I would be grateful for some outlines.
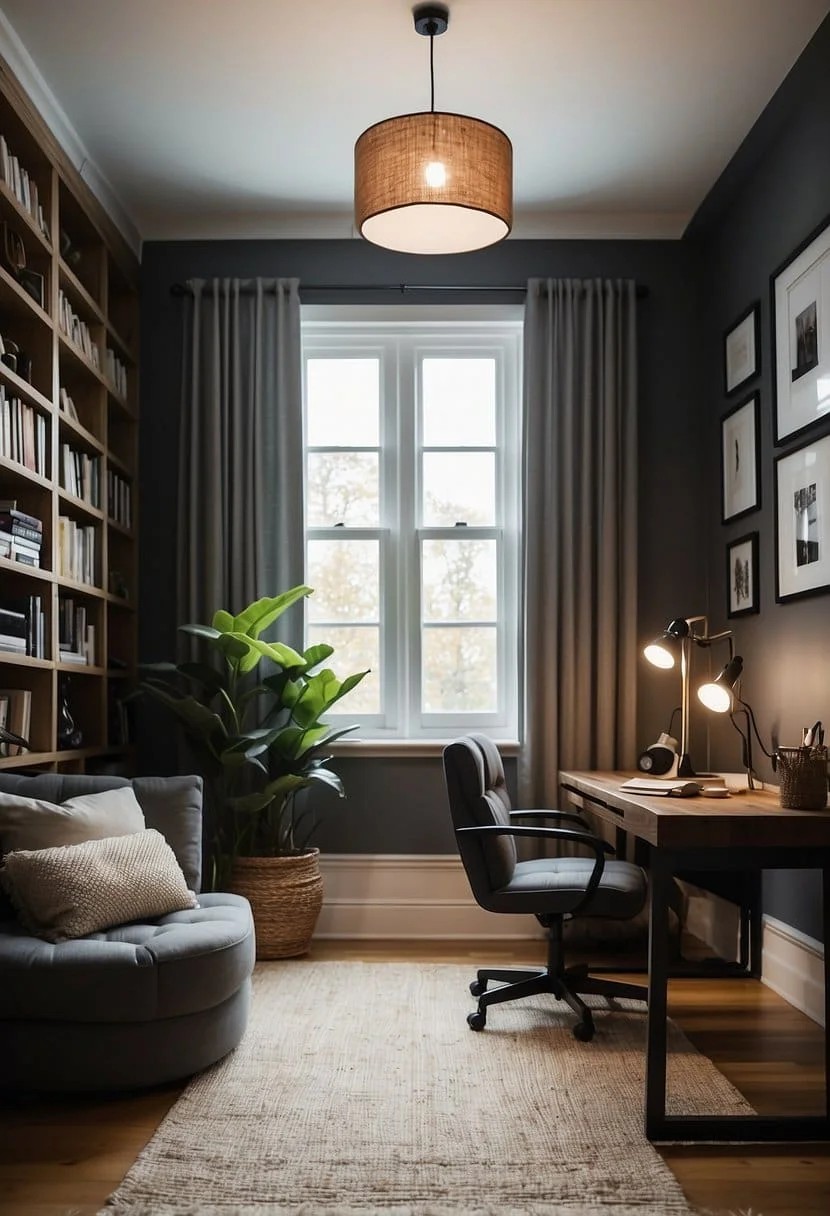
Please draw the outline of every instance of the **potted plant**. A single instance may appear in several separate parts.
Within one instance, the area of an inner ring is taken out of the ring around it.
[[[219,609],[210,625],[184,624],[179,629],[202,643],[212,661],[147,664],[139,690],[162,702],[176,715],[205,781],[208,804],[206,888],[236,891],[252,900],[260,959],[306,953],[322,902],[322,880],[319,869],[319,849],[309,845],[311,824],[308,809],[298,803],[297,794],[315,784],[324,784],[344,795],[342,780],[329,766],[328,745],[357,726],[334,729],[320,719],[367,675],[365,670],[340,680],[330,668],[322,666],[333,653],[331,645],[317,644],[300,653],[284,643],[264,641],[261,635],[292,605],[313,591],[303,584],[278,595],[256,600],[237,615]]]

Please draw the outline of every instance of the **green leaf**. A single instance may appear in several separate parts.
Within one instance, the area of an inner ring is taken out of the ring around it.
[[[301,584],[275,597],[266,597],[256,600],[234,618],[234,630],[256,638],[290,607],[299,600],[308,595],[313,593],[313,589]]]
[[[257,664],[258,658],[254,655],[254,662],[247,668],[243,668],[244,663],[251,653],[248,639],[242,640],[239,635],[225,633],[217,636],[217,646],[231,663],[239,666],[240,671],[249,670]]]
[[[233,630],[234,626],[234,618],[232,614],[222,608],[215,612],[212,622],[213,628],[223,633]]]
[[[307,669],[311,669],[331,656],[334,652],[334,648],[330,644],[319,643],[306,649],[304,653],[304,658]]]
[[[342,781],[339,775],[331,770],[324,768],[317,768],[308,773],[308,780],[318,783],[327,785],[335,790],[341,798],[345,797],[345,793]]]
[[[220,635],[219,631],[212,627],[198,624],[186,624],[179,626],[179,630],[190,635],[212,641],[216,640]]]
[[[253,666],[263,657],[269,659],[280,667],[286,668],[299,666],[303,665],[303,658],[297,651],[280,642],[268,643],[256,637],[250,637],[244,634],[235,633],[230,636],[244,641],[247,646],[258,654]],[[243,665],[240,670],[245,670]]]

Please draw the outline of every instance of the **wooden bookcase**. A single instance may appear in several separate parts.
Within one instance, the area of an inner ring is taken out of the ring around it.
[[[3,406],[0,401],[0,500],[16,500],[18,510],[43,522],[39,568],[24,563],[14,554],[0,557],[0,605],[24,605],[39,596],[43,616],[41,658],[0,648],[0,691],[24,689],[31,693],[30,752],[0,756],[0,768],[76,771],[131,771],[131,746],[121,701],[135,680],[137,649],[138,262],[129,246],[86,186],[5,63],[0,59],[0,142],[0,173],[10,174],[12,183],[0,180],[0,331],[6,354],[0,354],[0,391],[21,416],[31,414],[29,447],[20,461],[9,436],[2,437]],[[68,677],[68,707],[82,739],[73,746],[60,746],[61,691]],[[86,627],[74,650],[89,649],[85,663],[61,659],[61,640],[67,650],[65,620]],[[6,157],[13,155],[28,177],[28,195],[10,171]],[[19,271],[21,245],[25,255],[25,272]]]

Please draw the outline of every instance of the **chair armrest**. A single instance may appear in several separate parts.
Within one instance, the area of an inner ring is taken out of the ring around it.
[[[533,818],[537,819],[548,818],[571,821],[578,823],[585,827],[589,826],[583,816],[579,814],[551,810],[533,809],[531,810],[515,810],[509,812],[511,819],[516,818]]]
[[[583,894],[569,913],[574,914],[590,901],[600,882],[604,871],[604,858],[606,853],[613,853],[614,849],[610,844],[601,838],[592,834],[561,828],[527,827],[490,824],[456,828],[456,834],[503,835],[518,837],[550,838],[583,844],[592,850],[595,855],[594,866]]]

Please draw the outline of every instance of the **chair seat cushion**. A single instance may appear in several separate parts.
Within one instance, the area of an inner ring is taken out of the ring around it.
[[[216,1006],[231,996],[250,975],[254,961],[254,934],[250,906],[246,899],[228,893],[200,894],[198,907],[124,925],[54,945],[26,932],[17,920],[0,923],[0,1019],[43,1019],[46,1010],[51,1021],[94,1022],[136,1022],[180,1016]]]
[[[544,858],[518,862],[509,883],[492,894],[486,906],[492,911],[512,913],[528,912],[533,914],[558,913],[569,911],[582,896],[594,865],[594,858],[566,857],[562,858]],[[589,904],[580,910],[579,916],[608,917],[630,917],[636,915],[644,905],[646,896],[646,880],[643,870],[628,861],[606,860],[600,884]],[[539,899],[547,893],[548,899]]]

